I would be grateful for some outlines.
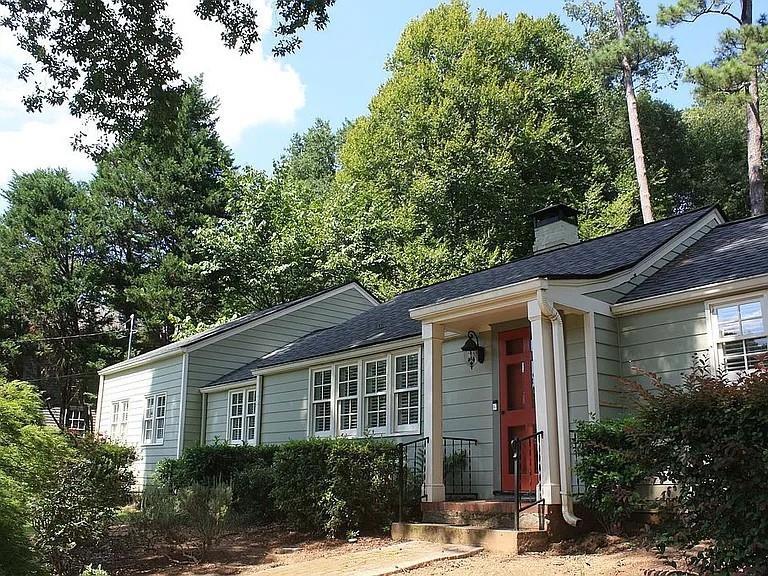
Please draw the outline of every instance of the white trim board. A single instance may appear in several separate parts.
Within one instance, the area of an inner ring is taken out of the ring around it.
[[[140,355],[105,368],[99,371],[99,375],[108,375],[120,372],[145,364],[187,352],[192,352],[249,329],[273,320],[352,289],[364,296],[371,303],[375,305],[381,304],[357,282],[352,282],[337,288],[327,291],[293,304],[288,304],[283,308],[272,313],[268,313],[253,320],[223,331],[213,336],[204,338],[199,341],[184,345],[180,343],[166,351],[155,354],[150,352],[145,355]]]

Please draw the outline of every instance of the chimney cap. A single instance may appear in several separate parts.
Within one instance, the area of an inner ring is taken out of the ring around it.
[[[579,211],[565,204],[560,203],[551,205],[537,211],[532,214],[534,221],[534,227],[537,228],[554,222],[563,220],[576,225],[578,217]]]

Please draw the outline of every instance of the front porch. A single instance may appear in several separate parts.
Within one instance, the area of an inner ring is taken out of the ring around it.
[[[424,520],[434,519],[437,510],[445,523],[475,524],[475,512],[506,517],[493,520],[512,528],[522,528],[522,517],[532,514],[574,524],[579,520],[572,515],[570,420],[587,418],[597,404],[597,373],[595,362],[588,360],[595,347],[594,310],[590,308],[591,298],[569,296],[563,289],[548,290],[547,280],[537,280],[412,310],[411,317],[422,321],[423,365],[423,437],[403,446],[403,508],[415,518],[408,497],[418,496],[418,512],[424,512]],[[461,348],[470,330],[476,333],[486,355],[483,362],[470,363]],[[585,407],[574,409],[569,381],[585,382]],[[566,346],[573,341],[572,349],[582,347],[578,363],[567,358]],[[415,478],[423,479],[416,491]]]

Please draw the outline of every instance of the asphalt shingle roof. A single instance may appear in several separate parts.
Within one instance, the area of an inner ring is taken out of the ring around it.
[[[337,286],[298,299],[282,303],[262,310],[258,310],[230,321],[213,327],[188,337],[136,356],[130,359],[108,367],[110,370],[124,365],[132,365],[138,362],[142,363],[186,348],[192,345],[251,322],[283,310],[341,287]]]
[[[252,370],[308,359],[419,335],[421,331],[421,323],[410,318],[409,309],[433,304],[486,290],[513,284],[538,277],[557,278],[587,278],[598,277],[631,267],[714,208],[708,207],[646,225],[543,253],[519,259],[512,262],[403,293],[358,315],[342,324],[312,333],[223,377],[212,385],[238,381],[252,377]]]
[[[719,225],[676,258],[621,299],[620,302],[627,302],[709,285],[716,283],[735,280],[768,273],[768,216],[761,216]]]

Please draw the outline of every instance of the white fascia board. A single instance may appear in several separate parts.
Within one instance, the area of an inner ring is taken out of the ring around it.
[[[673,292],[658,296],[650,297],[630,302],[614,304],[611,308],[614,315],[619,316],[677,306],[692,302],[700,301],[758,290],[765,290],[768,286],[768,274],[761,274],[748,278],[711,284],[704,286]]]
[[[256,385],[258,382],[258,377],[253,377],[245,380],[234,381],[200,388],[199,391],[201,395],[205,395],[218,392],[231,390],[232,389],[242,388]]]
[[[526,302],[531,294],[535,294],[538,289],[547,289],[548,281],[544,278],[535,278],[514,284],[487,290],[429,305],[414,308],[409,311],[412,319],[427,322],[439,322],[451,320],[457,317],[489,311],[512,304]]]
[[[356,358],[360,358],[413,346],[420,345],[422,341],[421,336],[416,336],[368,346],[363,345],[358,347],[345,350],[341,352],[323,356],[319,356],[307,359],[254,370],[251,372],[255,376],[261,376],[293,371],[299,369],[318,366]]]
[[[252,321],[225,331],[209,338],[204,339],[188,346],[184,347],[187,351],[192,352],[224,339],[238,334],[242,332],[291,313],[322,301],[351,289],[362,290],[356,282],[351,282],[330,291],[321,294],[285,308],[258,318]]]
[[[548,298],[559,305],[577,310],[583,312],[589,312],[598,313],[607,316],[612,316],[612,312],[610,304],[598,299],[582,294],[581,291],[571,286],[561,286],[557,280],[551,280],[549,289],[546,292]]]
[[[141,355],[136,357],[102,369],[98,373],[99,375],[104,376],[130,370],[152,362],[169,359],[176,356],[180,356],[184,354],[184,350],[180,348],[176,348],[170,351],[153,356],[150,358],[145,358]]]
[[[719,210],[713,208],[698,220],[681,231],[668,241],[632,267],[614,274],[596,279],[558,279],[558,284],[565,286],[578,287],[581,293],[596,292],[613,288],[622,284],[643,273],[665,255],[676,248],[689,237],[710,224],[719,225],[725,222]]]

